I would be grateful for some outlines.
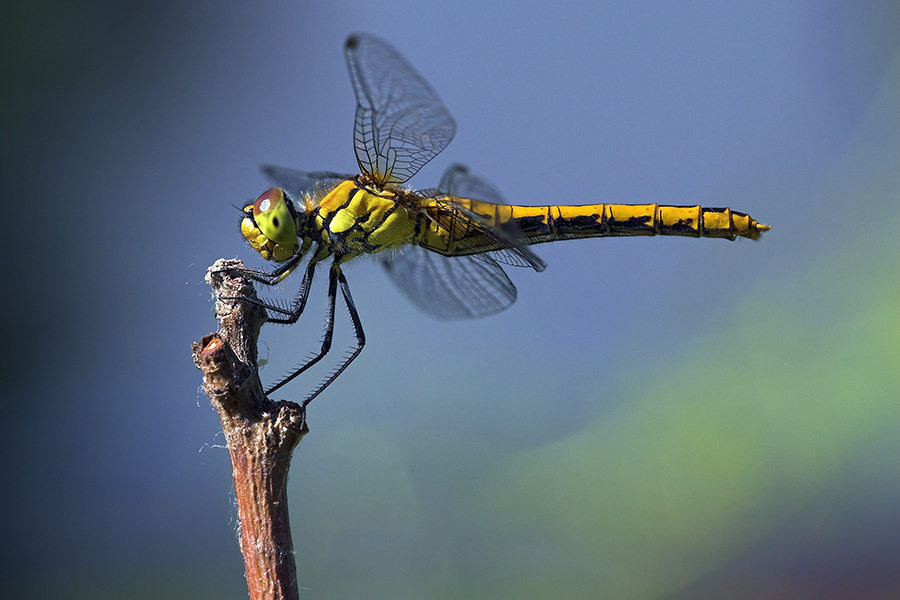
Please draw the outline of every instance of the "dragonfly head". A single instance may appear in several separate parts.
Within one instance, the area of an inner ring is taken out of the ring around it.
[[[294,256],[299,250],[298,230],[299,226],[299,218],[296,208],[281,189],[275,188],[268,190],[258,197],[254,204],[244,207],[241,229],[243,235],[254,249],[261,254],[263,258],[277,262],[283,262]]]

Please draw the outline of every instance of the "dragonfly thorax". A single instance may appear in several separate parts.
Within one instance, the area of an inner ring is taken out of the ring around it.
[[[407,209],[402,191],[387,190],[365,185],[357,178],[343,181],[317,202],[315,217],[310,223],[323,247],[323,251],[341,256],[342,261],[365,254],[374,254],[399,247],[412,241],[416,225],[414,214]]]

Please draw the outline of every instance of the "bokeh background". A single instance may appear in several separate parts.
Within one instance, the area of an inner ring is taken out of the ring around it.
[[[502,315],[476,321],[436,323],[409,307],[372,260],[346,271],[370,341],[359,360],[309,409],[311,431],[295,452],[289,490],[301,590],[304,598],[802,598],[900,598],[900,83],[900,4],[892,0],[633,2],[153,2],[10,0],[0,8],[0,169],[4,202],[0,451],[0,571],[8,598],[245,598],[228,454],[190,355],[190,344],[216,328],[204,269],[220,256],[259,264],[239,235],[236,209],[268,187],[256,169],[259,163],[352,172],[353,97],[341,51],[346,34],[363,29],[390,39],[438,91],[459,124],[455,141],[410,183],[430,188],[450,162],[466,162],[517,203],[652,202],[734,207],[774,227],[760,242],[655,238],[594,240],[539,247],[547,272],[513,271],[520,301]],[[272,381],[318,346],[326,291],[320,281],[302,324],[263,332],[264,380]],[[275,396],[299,401],[333,362]],[[340,308],[334,357],[353,340]]]

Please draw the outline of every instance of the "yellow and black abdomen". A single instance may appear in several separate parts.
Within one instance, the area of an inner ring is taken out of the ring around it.
[[[530,206],[503,205],[456,198],[452,202],[442,199],[420,207],[430,216],[428,228],[420,233],[416,243],[431,250],[447,255],[466,255],[499,250],[510,241],[531,244],[595,237],[635,236],[660,235],[733,239],[740,237],[758,239],[769,227],[759,223],[747,215],[727,208],[705,208],[700,206],[634,205],[613,204]]]
[[[723,238],[732,240],[739,236],[757,240],[762,232],[768,230],[768,226],[760,224],[747,215],[727,208],[708,208],[696,206],[599,204],[595,205],[529,207],[517,206],[510,207],[513,216],[528,243],[539,243],[567,239],[594,237],[667,235],[675,236]]]

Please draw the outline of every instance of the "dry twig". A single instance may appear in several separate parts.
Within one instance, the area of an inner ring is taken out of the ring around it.
[[[240,526],[241,549],[245,560],[246,576],[251,600],[294,600],[299,598],[288,512],[286,486],[292,451],[308,431],[301,406],[291,402],[272,402],[264,394],[257,371],[257,341],[260,328],[266,317],[263,309],[247,302],[220,299],[215,303],[220,332],[207,335],[201,342],[193,344],[194,362],[204,374],[204,389],[220,417],[231,458]],[[207,270],[206,278],[217,297],[256,296],[252,284],[238,270],[243,263],[233,260],[220,260]]]

